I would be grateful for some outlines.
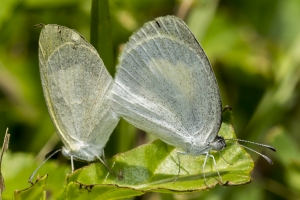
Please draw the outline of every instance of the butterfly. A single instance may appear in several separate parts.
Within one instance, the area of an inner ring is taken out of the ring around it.
[[[64,145],[61,150],[63,155],[71,160],[72,172],[74,171],[73,160],[89,162],[99,160],[113,173],[107,166],[104,155],[104,148],[112,132],[116,126],[119,120],[118,116],[111,108],[110,101],[108,97],[111,93],[114,81],[106,69],[102,60],[94,47],[90,44],[78,33],[74,30],[62,26],[49,24],[44,26],[41,32],[39,42],[39,62],[42,85],[45,99],[50,116],[57,133]]]
[[[224,138],[218,134],[222,121],[222,103],[217,81],[208,59],[199,43],[186,24],[180,19],[173,16],[168,16],[164,17],[160,17],[152,21],[148,22],[131,36],[120,57],[111,98],[114,111],[127,121],[138,128],[143,130],[156,136],[167,144],[177,147],[177,152],[179,165],[178,176],[180,172],[180,159],[179,155],[183,154],[195,156],[204,155],[205,159],[202,167],[203,171],[208,157],[212,158],[216,169],[217,167],[214,156],[209,153],[213,150],[220,151],[226,148],[226,143]],[[267,145],[262,145],[268,148],[275,150],[274,148]],[[223,183],[222,179],[217,169],[217,173]],[[270,159],[263,155],[270,163]],[[204,178],[206,183],[205,173]]]

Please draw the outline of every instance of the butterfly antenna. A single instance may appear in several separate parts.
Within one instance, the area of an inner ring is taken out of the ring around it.
[[[38,170],[49,160],[52,156],[61,151],[61,149],[58,149],[55,151],[46,158],[42,163],[42,164],[39,165],[31,175],[28,181],[29,183],[33,184],[32,180]]]
[[[250,141],[239,139],[233,138],[231,139],[224,139],[227,140],[237,140],[237,141],[249,143],[254,144],[256,145],[265,147],[275,152],[276,152],[276,149],[274,147],[267,145],[263,144]]]
[[[250,148],[245,146],[246,145],[239,144],[245,148],[258,154],[267,160],[269,163],[270,164],[272,165],[273,163],[271,159],[264,155]]]

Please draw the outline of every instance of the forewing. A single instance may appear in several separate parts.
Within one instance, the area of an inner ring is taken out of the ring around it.
[[[115,111],[131,123],[143,130],[155,134],[166,142],[175,145],[180,145],[179,143],[185,142],[191,138],[197,138],[201,141],[210,141],[214,139],[218,132],[221,122],[221,101],[218,86],[214,74],[207,58],[200,45],[183,21],[177,18],[170,16],[158,18],[146,24],[132,36],[124,49],[120,58],[120,62],[115,81],[112,98],[114,102],[114,107]]]
[[[111,109],[108,97],[110,94],[113,84],[113,79],[107,71],[103,63],[96,50],[80,35],[76,31],[57,25],[46,25],[41,32],[39,43],[39,51],[40,71],[44,94],[50,115],[53,122],[58,133],[66,147],[70,148],[73,144],[88,143],[93,149],[92,144],[101,148],[105,145],[111,133],[117,124],[119,120],[116,115]]]

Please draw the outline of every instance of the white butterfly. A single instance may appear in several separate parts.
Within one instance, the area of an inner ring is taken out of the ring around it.
[[[117,72],[111,98],[113,102],[113,110],[115,111],[126,120],[140,129],[153,134],[165,142],[180,149],[178,152],[178,159],[180,165],[179,154],[186,154],[195,156],[202,155],[206,155],[203,167],[204,169],[208,156],[213,159],[215,167],[217,167],[214,157],[208,153],[212,150],[220,151],[225,148],[226,144],[224,138],[218,135],[221,124],[222,105],[218,85],[215,76],[208,60],[203,50],[198,42],[185,23],[181,20],[173,16],[167,16],[158,18],[145,24],[142,28],[133,34],[126,45],[120,57],[120,61]]]
[[[92,45],[87,42],[80,34],[73,30],[62,26],[54,25],[45,25],[41,32],[39,42],[39,56],[40,72],[44,94],[50,116],[57,133],[64,145],[62,148],[62,154],[71,160],[72,170],[74,170],[73,159],[88,162],[99,160],[107,167],[104,155],[104,148],[113,130],[116,126],[119,120],[118,115],[111,110],[110,100],[108,98],[111,92],[113,84],[113,79],[106,69],[99,55]],[[102,161],[101,156],[104,158]]]

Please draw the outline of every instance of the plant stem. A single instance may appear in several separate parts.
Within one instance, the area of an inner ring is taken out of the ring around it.
[[[92,0],[91,15],[91,26],[90,37],[91,43],[95,48],[98,52],[106,67],[110,74],[113,75],[115,70],[114,67],[115,66],[113,52],[111,35],[110,16],[109,8],[109,4],[108,0]]]

